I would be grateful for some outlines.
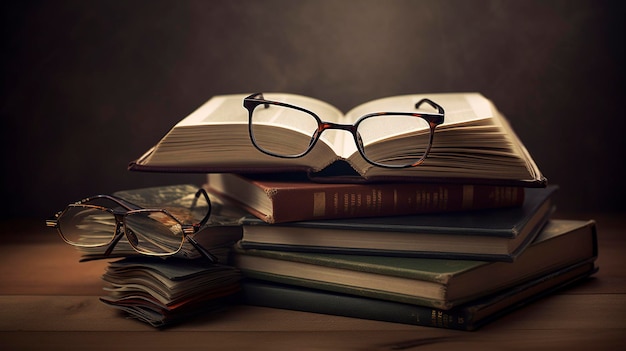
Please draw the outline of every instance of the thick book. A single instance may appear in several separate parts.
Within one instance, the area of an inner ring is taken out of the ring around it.
[[[312,151],[300,158],[283,158],[268,155],[256,149],[249,137],[248,112],[242,105],[247,94],[220,95],[212,98],[179,122],[159,141],[140,157],[129,163],[129,169],[139,171],[213,173],[268,173],[302,172],[315,179],[335,182],[397,180],[502,184],[544,187],[546,181],[535,162],[506,119],[489,100],[479,93],[450,93],[401,95],[378,99],[359,105],[345,114],[328,103],[306,96],[282,93],[266,93],[265,99],[294,105],[313,111],[326,122],[352,124],[365,114],[381,112],[413,112],[417,102],[424,98],[434,101],[445,109],[445,122],[436,128],[432,149],[421,166],[398,169],[393,169],[375,166],[365,161],[358,151],[352,135],[341,131],[323,133]],[[396,135],[379,141],[385,152],[401,149],[402,144],[418,145],[427,141],[428,133],[421,136]],[[278,116],[271,125],[283,145],[305,138],[310,139],[312,135],[281,125]],[[273,109],[279,114],[281,109]]]
[[[523,205],[517,207],[466,212],[349,219],[314,220],[275,224],[268,224],[255,216],[249,215],[242,220],[242,237],[241,244],[243,248],[269,249],[287,251],[300,251],[361,254],[487,260],[513,261],[537,235],[553,211],[553,195],[557,187],[552,185],[545,188],[526,188]]]
[[[241,175],[225,173],[212,173],[207,176],[206,190],[232,200],[259,218],[268,223],[280,223],[307,220],[391,216],[424,213],[437,213],[520,206],[524,199],[524,187],[493,185],[451,184],[400,182],[371,183],[367,184],[345,183],[323,183],[313,182],[305,178],[292,176],[284,177],[273,175]]]
[[[597,239],[595,221],[551,220],[538,237],[513,263],[459,260],[451,260],[398,257],[369,256],[291,252],[235,248],[234,264],[247,277],[312,288],[443,309],[449,309],[471,300],[491,294],[575,263],[588,260],[597,256]]]
[[[581,263],[550,273],[528,282],[480,299],[475,300],[449,310],[440,309],[351,295],[251,279],[247,279],[242,282],[242,302],[251,305],[317,313],[422,326],[471,331],[476,330],[488,323],[545,296],[570,286],[594,274],[597,270],[592,263]]]

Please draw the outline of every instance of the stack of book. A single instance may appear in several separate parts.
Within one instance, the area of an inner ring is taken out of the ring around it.
[[[324,120],[340,124],[354,123],[357,116],[372,112],[403,110],[425,96],[437,102],[446,110],[446,122],[437,128],[432,150],[425,162],[417,167],[398,169],[376,167],[363,162],[353,145],[339,137],[321,138],[310,153],[301,158],[289,159],[269,156],[255,149],[249,139],[247,114],[240,105],[245,95],[228,95],[214,97],[176,125],[153,147],[128,166],[135,171],[208,173],[205,189],[247,210],[251,214],[241,219],[242,238],[233,248],[232,263],[246,278],[243,283],[243,300],[248,304],[446,328],[473,330],[505,313],[594,273],[597,254],[596,226],[593,220],[568,221],[553,219],[555,186],[549,186],[530,155],[504,118],[488,99],[477,93],[397,96],[365,103],[343,115],[336,108],[315,99],[289,94],[266,94],[266,98],[293,104],[324,113]],[[382,141],[393,148],[395,140]]]
[[[410,215],[304,220],[271,224],[261,219],[271,217],[245,205],[253,214],[242,220],[242,239],[234,246],[233,263],[248,278],[243,282],[244,300],[249,304],[421,325],[471,330],[514,308],[593,273],[596,250],[596,227],[593,221],[552,220],[556,187],[518,189],[482,186],[481,190],[490,194],[473,192],[473,196],[494,198],[496,193],[522,203],[511,202],[496,208]],[[331,197],[338,192],[350,193],[350,189],[389,187],[394,185],[329,185],[265,180],[229,174],[210,174],[206,185],[208,189],[225,195],[246,194],[237,200],[242,205],[255,203],[271,194],[274,210],[293,203],[292,207],[307,207],[302,203],[315,201],[316,193]],[[441,192],[449,186],[444,185],[400,184],[401,189],[413,188],[412,193],[435,187]],[[242,192],[229,192],[227,184],[237,185],[231,189],[247,189]],[[300,192],[299,196],[279,195],[283,192]],[[277,198],[291,199],[279,205]],[[451,185],[446,193],[451,194],[456,185]],[[283,218],[279,211],[272,218]],[[288,211],[284,215],[293,215],[296,210]]]

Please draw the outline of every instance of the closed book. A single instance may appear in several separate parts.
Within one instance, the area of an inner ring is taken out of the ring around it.
[[[330,131],[322,133],[312,149],[305,156],[292,158],[276,157],[262,152],[253,145],[250,134],[251,113],[244,108],[244,99],[250,94],[235,94],[214,96],[176,124],[157,143],[129,165],[129,170],[162,172],[229,173],[272,173],[299,172],[313,179],[341,182],[368,182],[401,180],[446,183],[450,182],[516,185],[534,187],[545,186],[547,182],[535,162],[506,119],[489,99],[477,92],[397,95],[369,101],[354,107],[345,113],[325,101],[292,93],[263,93],[265,99],[305,109],[319,115],[325,122],[343,125],[355,125],[363,116],[387,112],[432,113],[433,109],[416,108],[416,104],[424,99],[433,101],[445,110],[444,122],[436,128],[430,152],[420,167],[388,168],[375,166],[367,162],[359,151],[351,133]],[[377,136],[369,141],[364,137],[359,141],[363,148],[376,150],[377,159],[411,159],[418,148],[429,143],[429,125],[411,132],[401,118],[387,118],[385,127],[372,130]],[[291,150],[302,142],[310,144],[312,132],[306,126],[309,118],[284,118],[284,108],[270,108],[264,110],[270,122],[263,125],[266,132],[273,134],[283,149]]]
[[[568,287],[590,276],[597,270],[591,262],[573,265],[492,295],[472,301],[452,309],[446,310],[358,296],[251,279],[247,279],[242,282],[242,298],[244,303],[251,305],[357,318],[423,326],[470,331],[475,330],[500,317],[547,295]]]
[[[538,237],[513,263],[480,261],[431,259],[402,257],[367,256],[278,251],[235,248],[234,263],[247,277],[312,288],[443,309],[449,309],[460,304],[513,286],[550,272],[597,256],[596,226],[594,221],[551,220]]]
[[[483,260],[513,261],[536,236],[547,221],[553,210],[553,195],[557,186],[549,186],[545,188],[526,188],[523,206],[509,208],[464,212],[350,219],[338,219],[303,221],[270,225],[254,216],[245,217],[243,221],[243,234],[241,244],[242,248],[270,249],[288,251],[298,251],[363,254],[372,255],[386,255]]]
[[[231,199],[259,218],[268,223],[280,223],[307,220],[385,216],[430,213],[438,213],[518,206],[522,204],[524,199],[524,188],[494,185],[451,184],[403,182],[362,184],[348,183],[317,183],[302,177],[282,177],[274,175],[240,175],[224,173],[216,173],[207,175],[206,189],[223,197]]]

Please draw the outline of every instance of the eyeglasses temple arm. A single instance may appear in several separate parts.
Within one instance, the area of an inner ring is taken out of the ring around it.
[[[127,210],[132,210],[141,209],[142,207],[134,204],[131,202],[115,196],[109,195],[94,195],[76,202],[78,204],[83,204],[99,198],[102,198],[110,200],[116,203],[122,207]]]
[[[186,236],[187,239],[192,245],[197,250],[206,258],[213,263],[217,263],[219,260],[216,256],[212,254],[207,250],[200,245],[194,238],[190,236]]]
[[[191,210],[192,210],[196,207],[198,198],[200,197],[200,195],[204,196],[207,203],[208,209],[206,214],[203,219],[199,222],[198,227],[200,227],[204,226],[210,217],[212,206],[210,199],[206,191],[202,188],[201,188],[196,192],[195,197],[191,206]]]
[[[265,100],[262,92],[258,92],[258,93],[253,94],[247,97],[246,99],[254,99]],[[267,103],[265,103],[263,104],[265,108],[269,108],[269,104]]]
[[[438,110],[438,113],[443,114],[445,113],[444,109],[439,105],[431,100],[426,98],[422,99],[415,104],[415,108],[418,109],[424,103],[426,103],[432,107]]]
[[[46,222],[46,227],[54,228],[58,228],[58,218],[59,218],[62,211],[61,211],[57,213],[56,213],[53,218],[50,218],[46,219],[45,224]]]

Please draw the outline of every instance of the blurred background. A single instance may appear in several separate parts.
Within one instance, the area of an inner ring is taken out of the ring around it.
[[[139,187],[190,182],[201,185],[206,175],[127,172],[127,164],[157,142],[173,125],[215,94],[275,91],[304,94],[330,102],[344,111],[359,103],[384,96],[415,93],[477,91],[490,98],[509,120],[551,184],[559,184],[558,211],[573,213],[626,212],[625,116],[624,96],[624,2],[595,0],[549,1],[462,0],[312,1],[213,1],[79,0],[75,1],[2,1],[2,87],[0,101],[2,153],[2,218],[45,218],[72,202],[89,195]]]

